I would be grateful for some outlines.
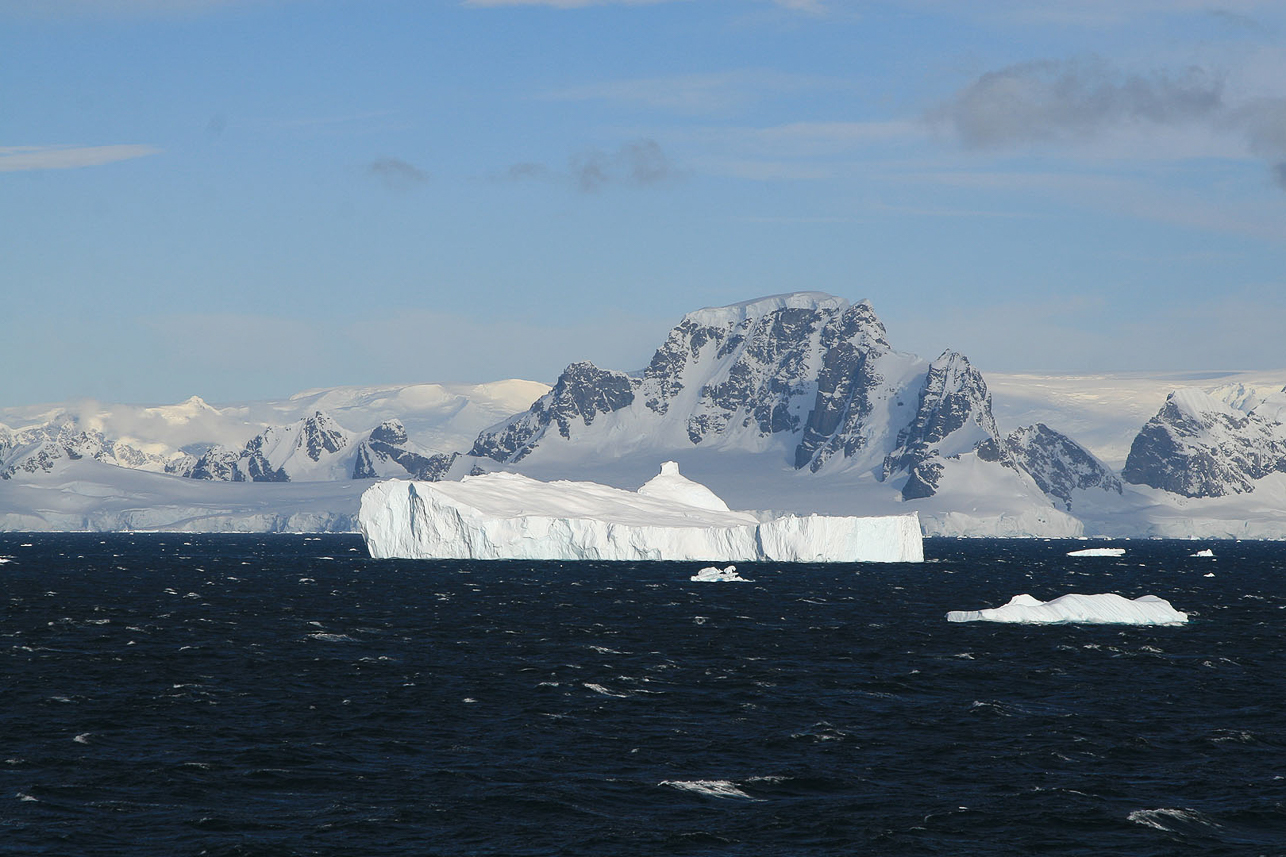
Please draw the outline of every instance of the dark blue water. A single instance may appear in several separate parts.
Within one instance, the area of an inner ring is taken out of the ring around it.
[[[354,537],[0,535],[0,691],[0,853],[54,855],[834,855],[1067,855],[1286,855],[1286,544],[1214,543],[1215,560],[1190,558],[1193,543],[1130,542],[1124,559],[1070,559],[1064,554],[1084,543],[930,540],[925,565],[741,565],[744,584],[689,582],[697,564],[375,562]],[[1045,627],[947,624],[946,611],[997,605],[1024,591],[1044,599],[1072,592],[1160,595],[1194,616],[1182,627]]]

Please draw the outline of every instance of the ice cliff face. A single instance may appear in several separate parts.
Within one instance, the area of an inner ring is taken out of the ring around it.
[[[1144,485],[1192,498],[1210,498],[1253,492],[1255,482],[1275,472],[1286,473],[1286,390],[1263,398],[1235,392],[1223,399],[1195,389],[1184,388],[1171,393],[1158,413],[1146,424],[1134,440],[1122,474],[1126,482]]]
[[[589,482],[540,482],[515,473],[496,473],[435,484],[392,480],[374,484],[362,496],[358,523],[373,558],[661,561],[710,560],[801,562],[923,562],[922,536],[916,514],[879,517],[780,516],[761,521],[755,514],[732,511],[711,490],[682,476],[674,462],[666,462],[661,474],[636,493]]]

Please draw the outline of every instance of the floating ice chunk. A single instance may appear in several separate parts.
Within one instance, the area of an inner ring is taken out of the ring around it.
[[[544,482],[505,472],[434,483],[393,480],[376,484],[363,493],[358,521],[368,549],[374,558],[668,561],[923,562],[923,543],[917,514],[868,518],[787,515],[762,522],[753,513],[731,511],[708,489],[682,477],[673,463],[668,461],[661,474],[646,485],[647,493],[622,490],[590,482]]]
[[[1193,557],[1214,557],[1214,552],[1210,549],[1204,549],[1194,553],[1189,556]]]
[[[729,565],[723,569],[712,567],[703,568],[689,579],[695,582],[751,582],[739,576],[734,565]]]
[[[718,781],[702,780],[695,781],[663,781],[658,785],[671,787],[683,791],[691,792],[705,796],[721,798],[733,798],[749,800],[755,800],[753,798],[730,781],[722,780]]]
[[[1068,552],[1066,556],[1073,557],[1118,557],[1123,556],[1125,552],[1125,548],[1089,548]]]
[[[1131,600],[1115,594],[1095,594],[1091,595],[1069,594],[1043,603],[1029,594],[1020,594],[1001,607],[970,611],[950,611],[946,617],[948,622],[972,622],[979,621],[1032,624],[1057,624],[1074,623],[1097,624],[1164,625],[1182,624],[1187,622],[1187,614],[1174,609],[1168,601],[1152,595],[1147,595]]]

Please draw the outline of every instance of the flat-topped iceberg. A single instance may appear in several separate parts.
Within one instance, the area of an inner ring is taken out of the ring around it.
[[[588,482],[543,482],[512,473],[493,473],[450,482],[385,481],[372,486],[362,496],[358,522],[370,554],[376,558],[453,559],[612,560],[835,562],[923,562],[922,536],[917,516],[837,517],[785,515],[762,521],[750,512],[732,511],[709,489],[680,475],[676,464],[667,461],[659,475],[635,492]]]
[[[1035,624],[1064,624],[1073,623],[1096,624],[1160,625],[1185,624],[1188,614],[1175,610],[1169,602],[1156,596],[1147,595],[1131,600],[1115,594],[1069,594],[1044,603],[1028,594],[1014,596],[1007,604],[1000,607],[971,611],[950,611],[946,617],[948,622],[989,622]]]
[[[1070,557],[1122,557],[1125,553],[1125,548],[1091,548],[1072,551],[1066,554]]]

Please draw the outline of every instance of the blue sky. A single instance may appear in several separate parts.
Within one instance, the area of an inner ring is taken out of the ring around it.
[[[952,346],[987,372],[1286,368],[1286,12],[1280,2],[1159,0],[999,0],[985,4],[939,0],[678,0],[674,2],[294,0],[0,0],[0,277],[6,314],[0,406],[90,397],[108,401],[246,400],[341,384],[483,381],[515,376],[551,381],[568,361],[587,358],[611,368],[641,368],[669,326],[688,310],[792,290],[817,290],[873,302],[896,347],[930,357]]]

